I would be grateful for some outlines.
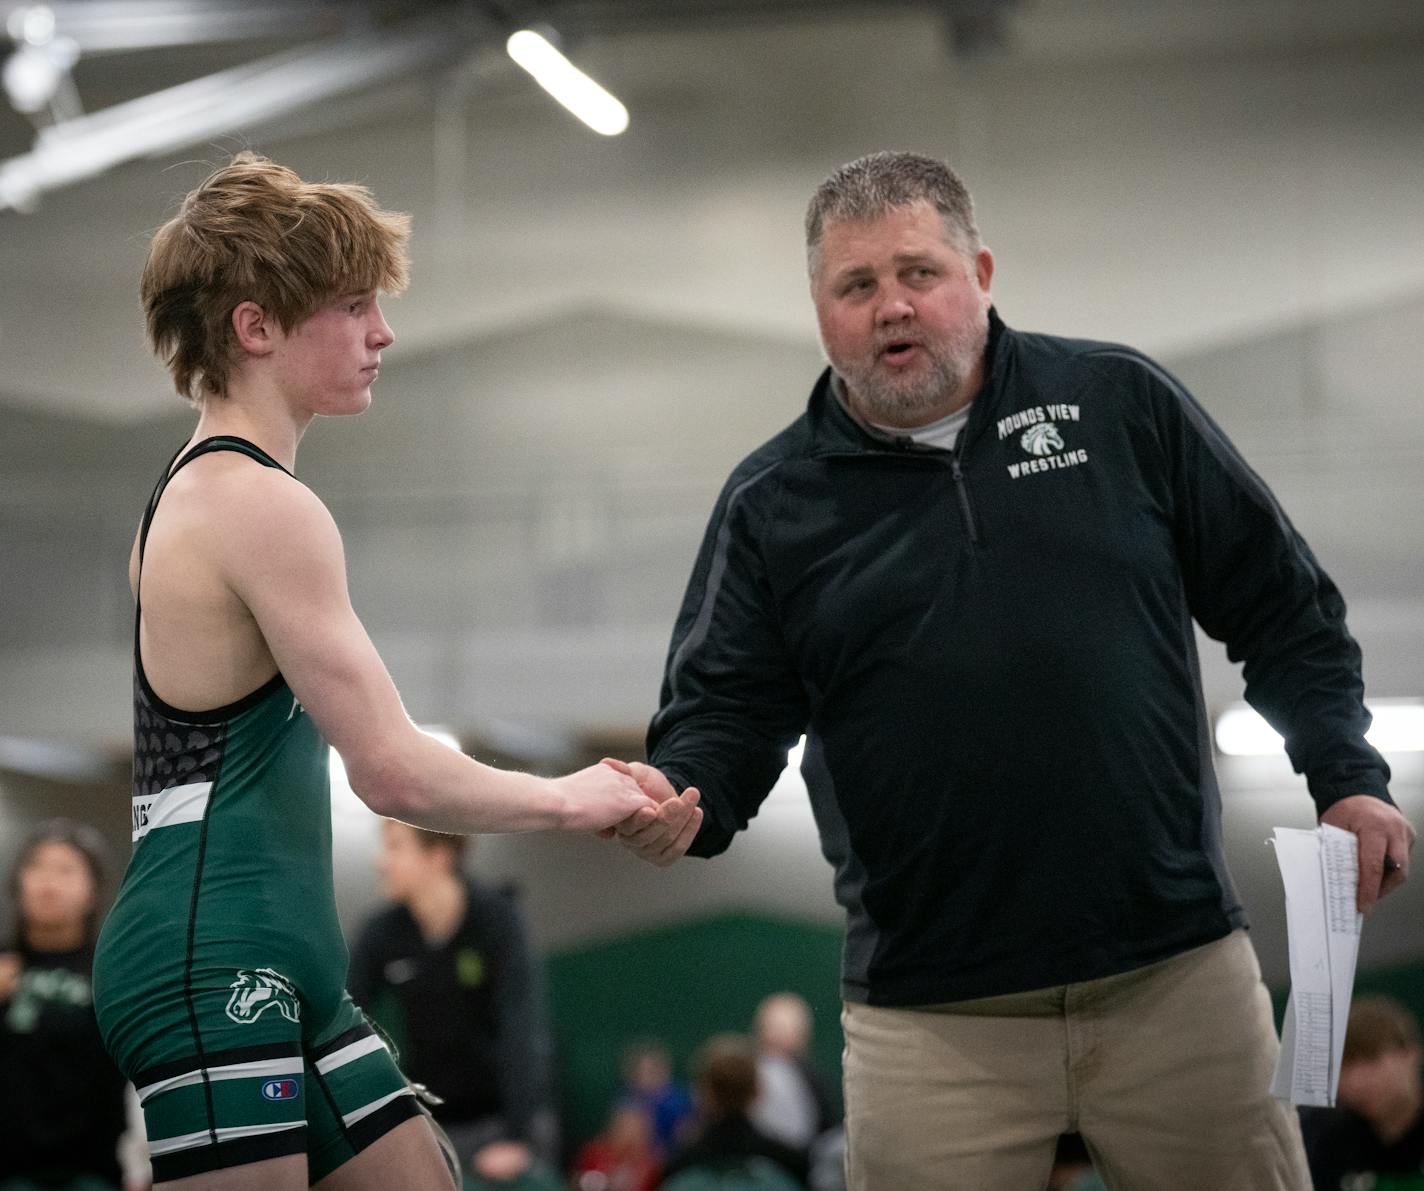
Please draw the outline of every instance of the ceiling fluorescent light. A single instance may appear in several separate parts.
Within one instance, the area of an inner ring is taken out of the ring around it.
[[[549,41],[539,33],[527,29],[515,32],[508,39],[506,47],[511,58],[534,78],[552,97],[593,130],[605,136],[619,135],[628,127],[629,119],[626,107],[603,87],[576,67]]]
[[[1424,751],[1424,701],[1415,699],[1367,701],[1374,721],[1365,738],[1376,748],[1385,753]],[[1284,751],[1283,739],[1259,714],[1249,707],[1238,705],[1225,709],[1217,719],[1215,733],[1217,748],[1224,754],[1234,756],[1278,755]]]

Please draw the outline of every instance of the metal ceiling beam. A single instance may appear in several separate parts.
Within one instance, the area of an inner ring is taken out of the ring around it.
[[[43,129],[30,152],[0,162],[0,209],[30,210],[42,194],[92,177],[127,161],[170,153],[215,137],[253,128],[308,106],[409,75],[426,74],[461,60],[488,35],[489,25],[462,10],[450,9],[434,16],[358,36],[330,39],[201,78]]]
[[[53,14],[55,35],[72,39],[84,55],[90,55],[186,45],[327,36],[371,23],[373,5],[333,0],[91,0],[56,0],[41,5],[34,0],[0,0],[0,29],[8,28],[11,16],[25,9],[44,7]]]

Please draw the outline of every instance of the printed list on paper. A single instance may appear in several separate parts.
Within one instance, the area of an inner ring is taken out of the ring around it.
[[[1363,919],[1356,909],[1358,877],[1357,836],[1329,825],[1314,830],[1275,828],[1273,842],[1285,889],[1291,986],[1282,1028],[1281,1051],[1271,1090],[1274,1097],[1299,1105],[1334,1106]]]

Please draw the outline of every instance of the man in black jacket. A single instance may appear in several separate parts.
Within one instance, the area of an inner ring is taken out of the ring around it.
[[[468,837],[438,833],[387,819],[378,861],[384,891],[393,903],[369,919],[353,944],[347,985],[354,1000],[398,1037],[405,1072],[443,1100],[433,1113],[473,1173],[497,1181],[510,1180],[540,1162],[554,1161],[556,1144],[550,1068],[551,1048],[537,967],[517,905],[509,895],[466,878],[462,867]]]
[[[849,1176],[859,1191],[1043,1186],[1059,1133],[1078,1130],[1112,1183],[1141,1190],[1305,1188],[1307,1177],[1295,1118],[1266,1094],[1277,1047],[1269,1003],[1222,854],[1219,808],[1192,619],[1245,663],[1246,697],[1279,728],[1324,821],[1359,833],[1362,910],[1405,879],[1413,831],[1388,798],[1386,763],[1366,742],[1359,649],[1345,628],[1343,600],[1268,491],[1192,397],[1156,363],[1127,347],[1012,331],[991,307],[992,254],[980,244],[969,193],[944,164],[908,154],[875,154],[838,169],[812,197],[806,228],[812,293],[829,367],[815,384],[806,413],[737,467],[717,503],[676,624],[640,786],[662,804],[655,819],[620,827],[622,842],[655,863],[720,852],[756,812],[799,734],[807,734],[803,771],[848,922],[843,978]]]

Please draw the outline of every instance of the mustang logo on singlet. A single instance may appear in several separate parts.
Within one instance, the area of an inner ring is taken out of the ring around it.
[[[263,1012],[275,1006],[282,1016],[293,1022],[300,1021],[300,1005],[292,985],[284,976],[268,967],[254,970],[239,970],[237,978],[230,987],[234,990],[225,1010],[227,1016],[235,1022],[246,1024],[256,1021]]]

